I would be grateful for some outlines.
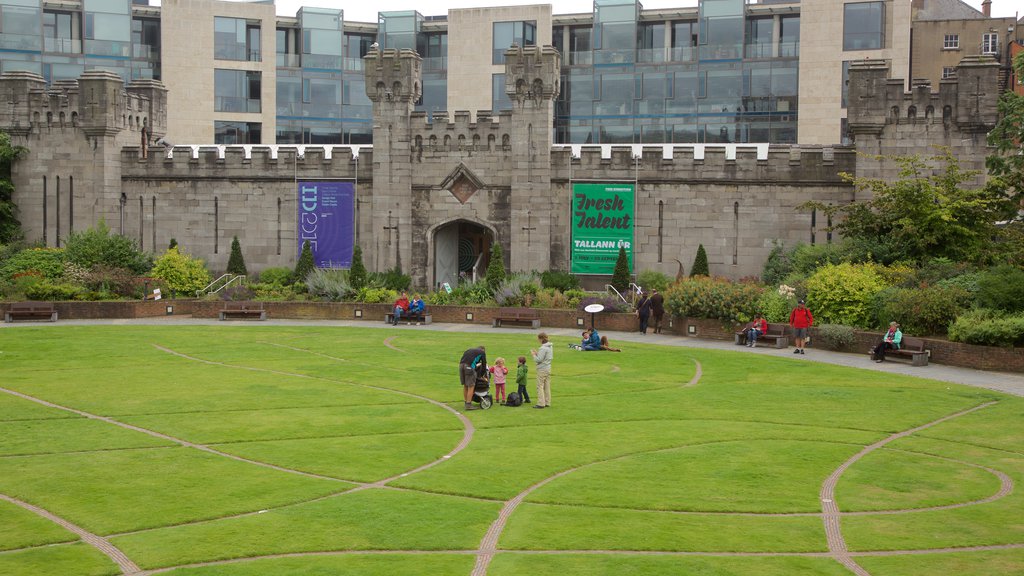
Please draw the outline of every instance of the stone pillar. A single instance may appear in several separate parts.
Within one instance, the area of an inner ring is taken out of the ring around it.
[[[29,72],[7,72],[0,76],[0,102],[5,103],[6,107],[0,119],[0,128],[15,136],[27,136],[32,128],[32,116],[31,93],[43,93],[46,85],[45,80],[40,75]]]
[[[957,68],[957,91],[955,115],[957,124],[961,131],[967,133],[985,133],[993,128],[998,119],[999,82],[998,84],[999,63],[990,56],[968,56],[961,60]]]
[[[120,76],[109,71],[97,70],[88,70],[79,79],[80,101],[80,125],[85,133],[91,137],[114,136],[124,127],[125,103],[124,85]]]
[[[166,135],[167,127],[167,89],[159,80],[142,79],[131,82],[127,87],[127,93],[144,97],[149,102],[145,109],[147,121],[145,125],[151,142]]]
[[[564,259],[559,257],[568,248],[553,242],[552,227],[568,225],[554,221],[555,214],[559,212],[557,204],[569,199],[553,197],[551,186],[551,154],[554,102],[560,92],[560,54],[551,46],[514,46],[506,52],[506,92],[512,102],[511,152],[513,173],[511,183],[511,239],[502,239],[504,248],[509,257],[511,271],[548,270],[552,261]]]

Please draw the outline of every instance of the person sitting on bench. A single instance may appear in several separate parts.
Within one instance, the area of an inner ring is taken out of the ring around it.
[[[425,310],[425,303],[421,298],[419,294],[415,294],[409,305],[408,314],[410,316],[414,316],[423,317]]]
[[[882,341],[877,344],[873,350],[872,359],[877,363],[884,362],[886,350],[899,350],[902,337],[900,326],[896,321],[890,322],[889,328]]]
[[[746,332],[747,342],[747,347],[755,347],[757,338],[767,332],[768,327],[767,322],[761,313],[757,313],[754,320],[752,321],[751,326]]]
[[[393,325],[397,325],[403,313],[408,313],[410,304],[408,298],[407,293],[403,291],[400,297],[395,302],[392,323]]]

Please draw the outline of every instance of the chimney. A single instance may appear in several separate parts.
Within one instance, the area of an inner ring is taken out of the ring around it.
[[[982,9],[983,15],[987,18],[991,18],[991,0],[983,0],[982,5]]]

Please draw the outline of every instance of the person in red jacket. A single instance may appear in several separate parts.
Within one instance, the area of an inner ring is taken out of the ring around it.
[[[808,330],[813,324],[813,317],[810,311],[806,306],[804,300],[800,300],[796,308],[793,309],[790,315],[789,324],[794,330],[794,336],[796,348],[793,354],[805,354],[804,349],[804,344],[808,334]]]
[[[410,303],[408,299],[407,293],[403,291],[400,297],[395,301],[392,324],[396,326],[403,314],[408,314]]]

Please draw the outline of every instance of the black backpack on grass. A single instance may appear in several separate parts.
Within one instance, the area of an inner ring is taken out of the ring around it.
[[[509,407],[517,407],[521,406],[523,402],[521,397],[518,392],[511,392],[508,396],[505,405]]]

